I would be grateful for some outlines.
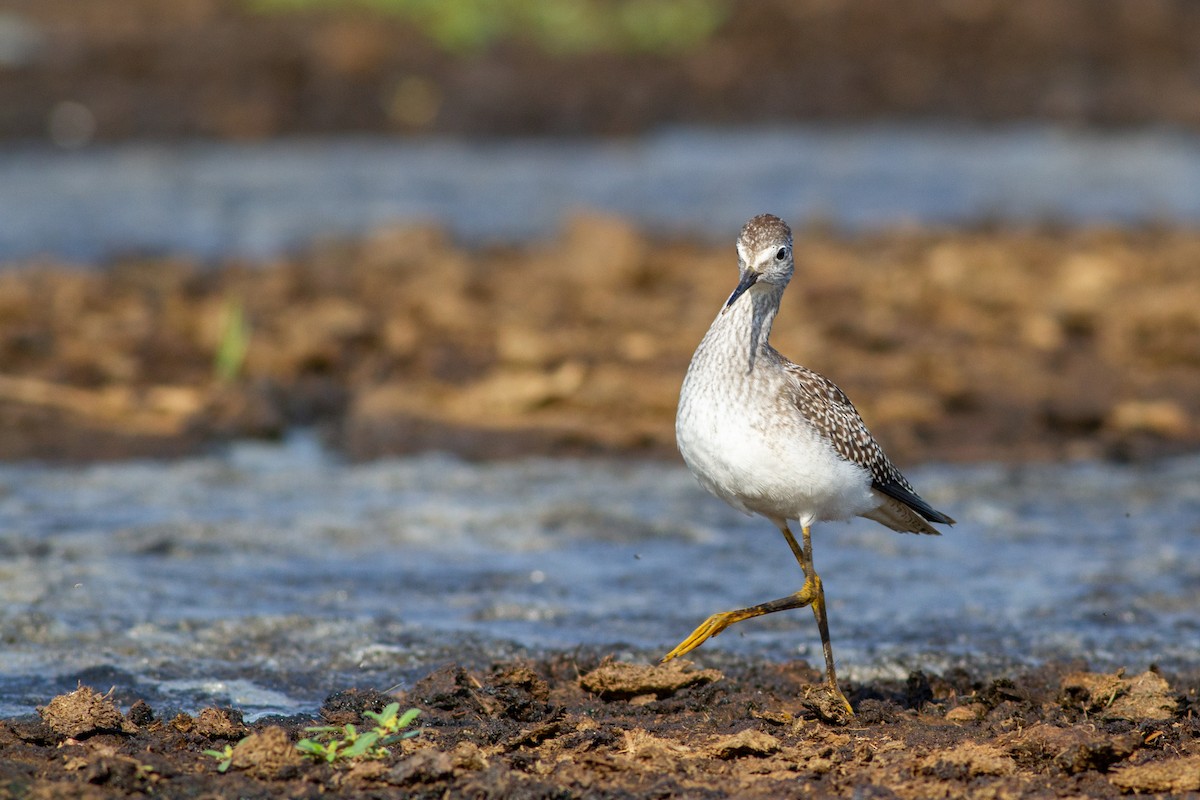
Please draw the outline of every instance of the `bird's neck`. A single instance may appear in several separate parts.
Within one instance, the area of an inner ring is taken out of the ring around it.
[[[753,371],[763,351],[769,347],[768,339],[774,319],[779,309],[782,289],[766,284],[760,284],[744,294],[731,306],[725,307],[715,320],[711,332],[726,358],[731,358],[740,371],[749,372]]]

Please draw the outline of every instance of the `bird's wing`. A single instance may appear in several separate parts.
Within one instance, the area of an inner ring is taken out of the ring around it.
[[[951,524],[955,521],[934,509],[918,495],[904,476],[890,461],[870,432],[859,413],[845,393],[835,384],[823,375],[791,362],[786,362],[785,367],[789,375],[794,393],[793,401],[806,419],[815,426],[820,434],[832,443],[837,451],[843,458],[868,470],[872,477],[872,488],[902,503],[930,521]]]

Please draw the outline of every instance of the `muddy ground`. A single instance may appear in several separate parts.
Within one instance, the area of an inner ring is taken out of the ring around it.
[[[1090,673],[1078,665],[1059,665],[987,682],[965,673],[935,677],[913,672],[905,682],[847,685],[858,715],[840,724],[817,717],[820,674],[803,663],[755,664],[728,662],[721,669],[624,663],[573,653],[534,661],[498,664],[475,671],[452,665],[434,671],[403,692],[351,689],[333,694],[314,718],[262,719],[247,727],[235,710],[207,708],[196,714],[166,715],[133,698],[124,707],[86,687],[48,702],[39,719],[0,722],[0,797],[253,797],[574,798],[730,797],[981,798],[1114,797],[1129,793],[1195,797],[1200,790],[1200,681],[1148,673],[1136,675]],[[419,736],[393,745],[386,757],[329,764],[305,760],[293,746],[311,724],[371,726],[362,711],[378,711],[394,699],[421,712]],[[220,751],[233,744],[227,772],[205,750]]]
[[[274,437],[295,426],[313,426],[337,449],[356,460],[437,448],[471,457],[610,454],[674,458],[673,419],[678,389],[690,355],[737,278],[733,248],[651,238],[627,220],[580,215],[553,240],[517,247],[466,249],[433,227],[390,227],[358,240],[319,243],[296,255],[267,263],[200,264],[181,259],[125,259],[96,270],[41,262],[0,270],[0,458],[61,460],[180,455],[237,437]],[[897,462],[1085,458],[1137,459],[1193,450],[1200,439],[1200,234],[1186,229],[1046,229],[1023,230],[903,230],[850,238],[819,230],[798,231],[798,270],[772,337],[780,351],[835,378]],[[214,362],[240,317],[247,331],[244,357],[230,359],[232,377],[216,378]]]

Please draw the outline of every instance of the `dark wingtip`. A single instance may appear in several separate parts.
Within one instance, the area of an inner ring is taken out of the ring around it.
[[[907,506],[930,522],[949,525],[954,525],[956,520],[943,513],[936,510],[922,498],[914,492],[897,483],[882,483],[878,481],[873,481],[873,488],[893,498]]]
[[[928,514],[918,510],[926,519],[932,522],[953,526],[956,522],[956,520],[943,513],[930,508]]]

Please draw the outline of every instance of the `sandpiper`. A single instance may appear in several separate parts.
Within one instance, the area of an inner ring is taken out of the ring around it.
[[[835,703],[846,715],[854,712],[838,686],[828,627],[822,582],[814,567],[810,529],[815,522],[867,517],[899,532],[938,534],[929,523],[953,524],[955,520],[929,506],[889,460],[846,395],[830,379],[786,359],[769,344],[768,337],[784,291],[794,272],[793,241],[790,227],[778,217],[766,214],[753,217],[742,229],[736,243],[740,279],[695,352],[682,385],[676,423],[677,444],[686,463],[704,488],[744,513],[762,515],[779,527],[806,577],[800,591],[759,605],[712,615],[662,660],[683,656],[735,622],[778,611],[811,605],[818,625],[826,664],[826,681]],[[802,544],[798,542],[789,527],[789,519],[801,525]]]

